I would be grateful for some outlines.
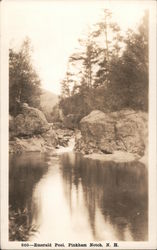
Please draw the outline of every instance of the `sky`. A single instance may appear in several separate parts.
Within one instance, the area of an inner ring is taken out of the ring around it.
[[[26,36],[30,38],[34,50],[33,53],[33,60],[34,66],[38,73],[42,83],[42,87],[56,94],[60,94],[60,82],[64,77],[67,67],[68,58],[74,51],[78,44],[78,39],[81,38],[82,34],[87,31],[90,26],[98,21],[102,15],[103,9],[107,8],[111,10],[113,14],[113,18],[120,26],[123,31],[127,30],[129,28],[135,28],[143,15],[144,11],[149,5],[148,1],[122,1],[118,0],[114,1],[98,0],[85,0],[87,1],[79,0],[40,0],[5,0],[5,25],[10,48],[11,47],[19,47]]]

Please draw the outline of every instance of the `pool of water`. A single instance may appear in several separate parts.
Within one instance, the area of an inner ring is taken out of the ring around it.
[[[49,240],[53,241],[60,240],[77,240],[104,241],[108,240],[129,241],[146,241],[148,238],[148,181],[147,168],[142,163],[136,162],[129,163],[101,162],[95,160],[85,159],[82,155],[71,152],[65,152],[58,155],[53,155],[49,153],[26,153],[19,155],[10,155],[9,185],[9,208],[16,213],[19,211],[27,211],[27,214],[21,223],[35,229],[33,233],[29,237],[30,241],[38,240],[42,241]]]

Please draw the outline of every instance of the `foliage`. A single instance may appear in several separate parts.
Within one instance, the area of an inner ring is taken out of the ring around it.
[[[126,34],[122,37],[120,28],[116,23],[112,22],[112,14],[107,10],[105,10],[103,19],[95,25],[94,30],[87,35],[85,39],[80,40],[80,48],[70,56],[68,64],[68,69],[66,77],[62,86],[64,91],[62,93],[60,103],[60,108],[62,108],[64,115],[74,114],[79,117],[78,121],[92,110],[97,109],[107,112],[128,108],[147,111],[148,109],[148,12],[146,12],[137,30],[128,30]]]
[[[31,48],[30,41],[27,37],[27,39],[25,39],[21,47],[18,51],[15,51],[15,49],[9,49],[9,100],[10,100],[9,104],[9,108],[10,114],[14,116],[18,114],[22,103],[27,103],[31,106],[35,107],[39,107],[40,103],[40,80],[36,72],[33,67],[31,59]]]
[[[19,223],[17,221],[24,216],[26,215],[22,215],[21,211],[20,214],[12,211],[11,213],[10,211],[9,218],[10,216],[9,225],[9,240],[12,241],[18,240],[23,241],[27,241],[29,234],[29,227],[26,227],[25,223],[24,223],[21,225],[19,225]]]
[[[118,106],[125,108],[131,108],[139,110],[143,110],[148,111],[148,80],[149,82],[148,75],[148,13],[146,12],[144,17],[136,33],[131,30],[127,31],[127,36],[125,40],[126,48],[120,58],[112,58],[110,75],[111,83],[109,87],[110,91],[116,98]]]
[[[34,234],[37,230],[35,227],[36,226],[32,226],[30,220],[30,213],[26,207],[22,212],[21,210],[15,211],[10,207],[9,210],[9,240],[12,241],[27,241],[29,238],[29,236]]]
[[[51,116],[52,117],[51,120],[53,122],[62,122],[63,119],[61,110],[59,108],[58,102],[52,109]]]

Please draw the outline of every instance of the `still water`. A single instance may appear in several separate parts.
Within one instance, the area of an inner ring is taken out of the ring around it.
[[[147,170],[145,166],[139,162],[129,163],[121,163],[107,162],[103,163],[98,161],[86,159],[79,154],[71,152],[65,152],[56,156],[46,153],[27,153],[20,155],[10,156],[9,187],[9,201],[10,209],[16,211],[23,211],[27,208],[29,212],[29,224],[36,228],[35,232],[30,236],[29,240],[38,240],[43,241],[48,240],[52,241],[61,240],[85,240],[96,241],[105,240],[132,241],[144,241],[148,239],[148,197]]]

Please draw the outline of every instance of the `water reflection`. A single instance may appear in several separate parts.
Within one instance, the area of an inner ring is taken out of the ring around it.
[[[109,240],[113,239],[122,240],[147,240],[147,171],[144,165],[138,162],[134,163],[120,164],[112,162],[102,163],[98,161],[92,161],[88,159],[83,159],[77,153],[76,155],[64,154],[62,157],[62,172],[64,183],[64,190],[69,202],[69,206],[71,207],[71,213],[73,213],[72,201],[72,197],[75,189],[76,196],[79,197],[81,191],[80,187],[81,185],[84,198],[86,208],[87,208],[89,220],[93,235],[95,240]],[[77,201],[79,203],[78,198]]]
[[[13,208],[17,210],[18,208],[23,209],[25,208],[26,204],[31,203],[32,192],[33,188],[47,170],[48,169],[47,162],[47,156],[43,154],[35,153],[25,153],[27,154],[17,155],[10,155],[9,162],[9,203],[12,207]]]
[[[10,204],[15,207],[28,206],[31,213],[31,224],[38,228],[38,232],[31,236],[29,240],[71,240],[119,240],[123,241],[138,240],[147,240],[147,229],[148,225],[147,206],[147,192],[147,171],[144,165],[137,163],[118,164],[113,162],[103,163],[83,158],[80,154],[67,153],[56,157],[49,155],[42,155],[37,154],[33,156],[29,154],[29,157],[11,159],[10,182]],[[14,172],[12,169],[14,164]]]
[[[31,227],[32,221],[32,195],[33,189],[35,185],[40,179],[47,170],[48,169],[47,160],[47,156],[43,154],[37,153],[28,153],[20,155],[10,155],[9,160],[9,241],[18,240],[27,240],[29,236],[29,232]]]

